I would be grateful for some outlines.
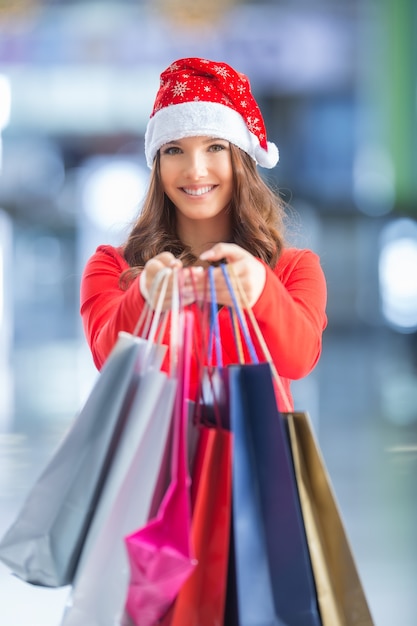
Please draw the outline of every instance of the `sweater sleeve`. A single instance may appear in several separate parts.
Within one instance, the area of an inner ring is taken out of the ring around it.
[[[100,246],[86,264],[81,281],[80,308],[84,330],[96,367],[100,370],[117,340],[119,331],[133,332],[145,304],[139,289],[139,276],[132,281],[127,290],[123,290],[119,284],[121,273],[129,267],[116,248],[109,246]]]
[[[322,344],[322,334],[327,324],[326,310],[327,292],[325,279],[318,256],[309,250],[286,249],[274,271],[266,266],[266,280],[263,292],[254,306],[253,311],[279,374],[291,380],[299,379],[309,374],[319,360]]]

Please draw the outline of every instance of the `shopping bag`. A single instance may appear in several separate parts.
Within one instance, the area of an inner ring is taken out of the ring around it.
[[[373,621],[359,576],[325,464],[313,432],[308,414],[304,413],[290,413],[285,416],[288,423],[288,428],[305,527],[308,540],[318,596],[318,600],[323,626],[373,626]]]
[[[239,626],[252,626],[268,624],[295,626],[317,626],[321,624],[309,552],[302,518],[298,493],[283,416],[278,411],[270,367],[268,363],[231,366],[228,368],[229,382],[231,427],[234,437],[233,470],[233,521],[237,598]]]
[[[91,524],[78,565],[72,591],[64,613],[62,624],[69,625],[113,626],[124,622],[124,598],[129,576],[129,568],[124,548],[123,537],[140,523],[144,523],[147,519],[172,417],[177,382],[159,370],[167,349],[160,342],[165,326],[166,318],[162,316],[162,306],[171,272],[164,270],[158,274],[153,286],[153,296],[157,287],[161,288],[159,295],[155,300],[155,308],[148,308],[143,310],[134,333],[141,331],[141,352],[136,365],[136,387],[108,476]]]
[[[32,584],[53,587],[63,586],[72,582],[79,556],[117,444],[136,382],[135,367],[142,344],[140,339],[121,333],[84,406],[70,427],[56,451],[35,483],[14,522],[2,539],[0,545],[0,559],[19,577]]]
[[[213,626],[223,624],[225,605],[229,547],[231,508],[231,463],[232,441],[231,433],[222,429],[202,427],[200,434],[193,474],[192,493],[193,506],[192,539],[197,565],[181,589],[176,600],[170,622],[170,626]]]
[[[84,546],[72,591],[62,621],[62,626],[110,626],[123,623],[125,596],[130,574],[123,538],[138,526],[146,523],[171,424],[177,382],[165,374],[152,368],[140,375],[138,387],[111,469]]]
[[[185,313],[180,317],[185,330],[179,329],[180,336],[184,331],[184,342],[178,355],[178,382],[176,404],[174,413],[171,482],[159,508],[157,516],[137,531],[126,536],[125,541],[131,572],[126,601],[126,611],[137,626],[151,626],[163,617],[176,597],[181,587],[195,566],[191,540],[190,481],[186,456],[188,414],[189,368],[193,319],[192,314]]]
[[[232,485],[232,544],[231,551],[234,561],[229,569],[227,615],[228,625],[251,626],[277,625],[300,626],[321,626],[313,576],[288,441],[282,416],[279,412],[273,378],[275,371],[270,362],[260,363],[248,324],[248,318],[263,350],[267,360],[271,361],[265,342],[244,294],[231,268],[222,264],[221,269],[229,290],[233,305],[231,311],[239,364],[219,369],[220,388],[227,391],[221,395],[228,399],[229,410],[220,412],[222,422],[227,414],[234,439]],[[212,309],[212,328],[216,347],[219,343],[219,335]],[[245,353],[251,361],[244,364]],[[236,590],[236,603],[232,596]]]
[[[223,623],[225,604],[230,534],[231,502],[231,463],[232,441],[231,433],[220,426],[228,422],[226,397],[227,391],[219,374],[221,368],[212,366],[213,359],[212,350],[215,341],[217,363],[221,366],[222,358],[220,343],[208,326],[215,326],[218,337],[217,312],[212,267],[208,272],[211,295],[211,304],[205,297],[201,310],[195,310],[194,325],[196,329],[195,337],[207,337],[207,343],[196,340],[193,351],[199,366],[199,381],[198,400],[193,406],[192,424],[188,432],[189,451],[194,451],[194,441],[198,441],[196,453],[188,456],[194,461],[190,466],[192,475],[191,498],[193,511],[192,522],[192,542],[197,563],[193,571],[180,590],[175,603],[161,624],[165,626],[211,626]]]

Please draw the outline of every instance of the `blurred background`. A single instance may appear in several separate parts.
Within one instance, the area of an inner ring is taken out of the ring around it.
[[[110,1],[0,0],[0,534],[10,525],[32,483],[84,401],[97,374],[84,341],[79,316],[79,285],[83,265],[98,244],[122,242],[146,186],[148,174],[143,155],[143,135],[162,70],[175,59],[186,56],[202,56],[227,62],[247,74],[265,117],[269,138],[280,146],[281,162],[268,177],[291,205],[289,237],[296,245],[312,248],[320,255],[328,283],[328,322],[320,364],[308,378],[293,385],[297,408],[310,412],[334,488],[376,626],[415,626],[417,622],[416,504],[417,498],[417,34],[417,4],[412,0],[251,0],[118,0]],[[49,590],[34,588],[15,579],[0,564],[0,622],[2,626],[57,626],[69,589]]]

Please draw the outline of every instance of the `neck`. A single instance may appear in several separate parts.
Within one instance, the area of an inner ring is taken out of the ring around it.
[[[193,254],[197,257],[203,252],[209,249],[217,243],[230,241],[231,237],[231,231],[228,219],[222,222],[217,219],[212,221],[206,220],[200,222],[186,223],[177,223],[178,234],[181,240],[187,245],[191,247]]]

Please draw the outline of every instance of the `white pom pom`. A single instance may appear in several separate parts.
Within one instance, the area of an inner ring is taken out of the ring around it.
[[[260,166],[267,168],[272,168],[278,163],[279,159],[279,152],[277,146],[271,142],[267,142],[268,151],[267,151],[259,145],[255,148],[254,155],[257,162]]]

